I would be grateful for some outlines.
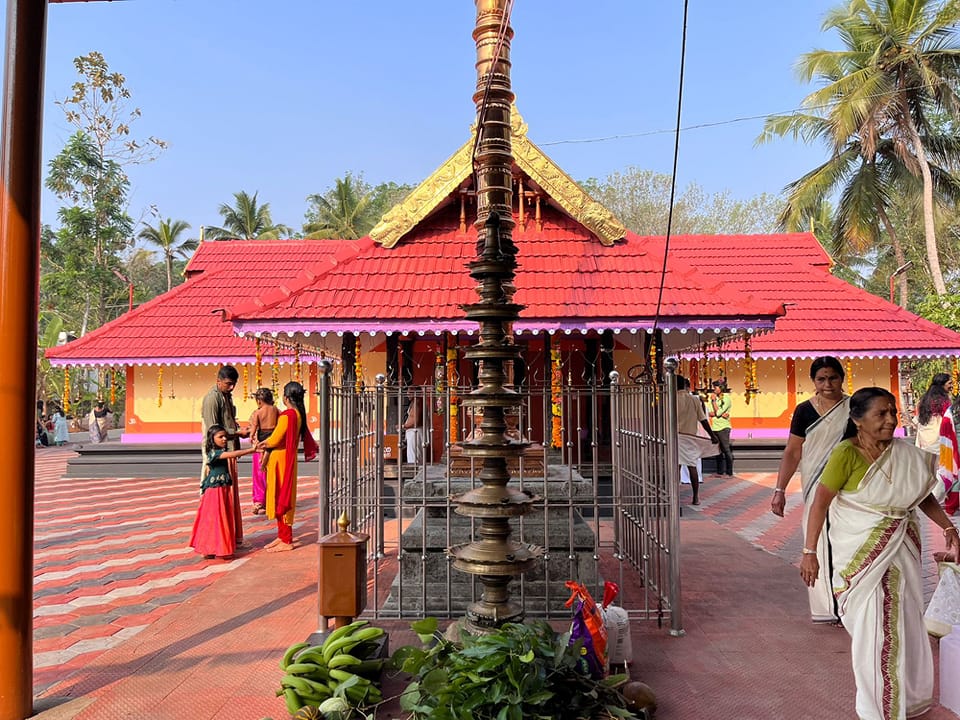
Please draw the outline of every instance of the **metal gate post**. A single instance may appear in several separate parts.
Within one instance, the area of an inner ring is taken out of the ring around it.
[[[669,586],[671,614],[671,625],[670,634],[674,636],[683,636],[685,632],[682,627],[680,533],[679,480],[679,469],[676,372],[678,365],[677,359],[672,357],[665,360],[666,407],[664,433],[666,444],[666,476],[669,501],[670,571],[671,576]]]
[[[385,401],[385,389],[386,377],[384,373],[376,374],[375,383],[375,425],[374,436],[376,498],[375,509],[377,516],[378,537],[376,552],[377,560],[385,557],[384,522],[385,506],[384,482],[384,455],[385,433],[384,419]]]
[[[332,364],[329,360],[323,359],[318,364],[319,428],[319,437],[318,474],[319,478],[318,501],[318,541],[329,533],[330,491],[330,391]],[[328,624],[328,617],[318,613],[318,625],[317,634],[326,633]],[[320,595],[322,591],[322,579],[319,572],[320,553],[318,551],[318,610]]]

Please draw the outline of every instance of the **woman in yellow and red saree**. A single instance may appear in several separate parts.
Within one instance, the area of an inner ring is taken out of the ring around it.
[[[911,442],[893,437],[898,418],[895,398],[883,388],[870,387],[859,390],[850,398],[850,416],[856,427],[856,435],[836,446],[823,472],[808,519],[800,573],[807,585],[814,586],[819,570],[815,547],[828,512],[831,523],[829,533],[834,555],[833,587],[842,621],[852,640],[852,660],[857,689],[856,708],[860,720],[899,720],[923,713],[932,703],[933,681],[932,656],[924,622],[918,508],[942,528],[948,551],[960,552],[958,533],[932,493],[937,483],[932,464],[933,456],[916,448]]]
[[[318,452],[318,447],[307,427],[303,385],[297,382],[289,382],[284,387],[283,401],[287,409],[280,415],[275,428],[266,440],[257,443],[257,451],[271,450],[267,467],[266,504],[266,517],[277,520],[278,538],[266,546],[266,551],[275,552],[293,550],[292,528],[296,504],[297,474],[297,452],[302,439],[305,459],[309,461],[315,458]]]

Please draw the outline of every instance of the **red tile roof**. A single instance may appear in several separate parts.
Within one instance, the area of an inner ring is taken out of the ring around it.
[[[294,281],[234,307],[230,313],[239,332],[424,331],[472,330],[475,325],[466,320],[460,305],[478,301],[465,265],[475,257],[475,232],[459,233],[459,208],[450,205],[431,216],[394,247],[386,250],[368,238],[358,242],[355,254],[343,252],[333,261],[309,267]],[[613,246],[603,246],[587,230],[564,214],[549,207],[543,210],[543,231],[530,221],[526,230],[516,229],[512,236],[519,249],[515,301],[525,306],[515,330],[585,330],[597,328],[647,329],[652,326],[657,307],[664,243],[663,238],[640,238],[632,234]],[[769,327],[782,308],[778,300],[753,297],[720,280],[703,277],[693,266],[668,269],[660,312],[662,328]]]
[[[853,286],[830,274],[830,258],[811,233],[788,234],[745,236],[679,236],[671,239],[671,261],[684,266],[691,265],[713,279],[728,282],[754,296],[787,303],[787,315],[777,321],[775,331],[755,337],[752,342],[752,353],[756,358],[809,357],[828,354],[844,357],[914,357],[960,355],[960,334],[919,317],[879,297]]]
[[[54,365],[103,365],[196,364],[239,362],[249,361],[254,353],[254,342],[236,335],[231,324],[222,319],[227,308],[252,296],[262,289],[276,286],[294,275],[303,265],[320,263],[339,242],[310,240],[288,241],[254,241],[204,242],[187,265],[188,281],[139,306],[132,311],[74,341],[47,351],[47,356]]]

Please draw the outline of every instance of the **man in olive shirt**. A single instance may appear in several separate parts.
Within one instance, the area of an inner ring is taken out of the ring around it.
[[[710,407],[708,411],[711,422],[711,427],[718,437],[720,452],[717,463],[717,472],[721,475],[733,476],[733,458],[730,440],[731,426],[731,414],[732,402],[726,391],[724,381],[716,380],[712,382],[713,392],[710,399]]]
[[[249,430],[240,430],[236,418],[236,408],[232,399],[232,392],[239,378],[239,374],[235,367],[228,365],[223,365],[218,372],[216,384],[203,398],[201,411],[203,443],[206,437],[207,429],[214,425],[220,425],[226,430],[228,437],[228,450],[240,450],[240,438],[248,436]],[[237,459],[233,458],[228,461],[228,467],[232,480],[236,536],[237,546],[242,545],[243,540],[242,517],[239,493]],[[201,477],[205,477],[207,457],[203,451],[203,472]]]

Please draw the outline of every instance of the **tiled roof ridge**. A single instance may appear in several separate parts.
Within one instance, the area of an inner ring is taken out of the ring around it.
[[[309,287],[330,270],[351,260],[376,244],[369,235],[357,240],[348,240],[326,241],[336,243],[336,250],[321,261],[303,269],[288,282],[281,283],[272,289],[252,299],[234,306],[227,311],[226,319],[230,320],[243,318],[245,313],[266,311],[292,296]]]

